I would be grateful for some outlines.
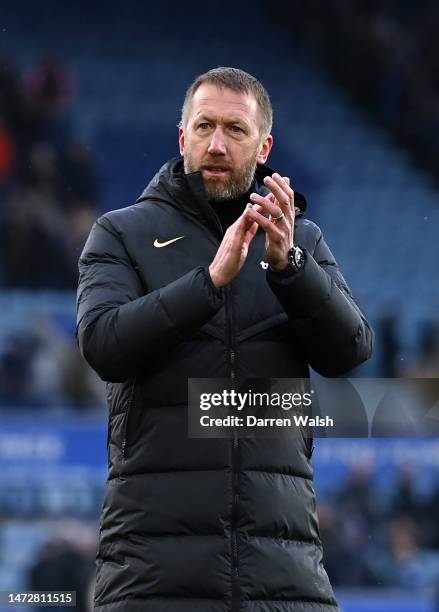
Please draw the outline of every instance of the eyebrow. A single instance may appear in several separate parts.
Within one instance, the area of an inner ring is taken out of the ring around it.
[[[236,117],[232,117],[225,121],[225,123],[229,125],[232,124],[240,124],[249,127],[249,123],[245,119]],[[214,121],[214,120],[209,114],[205,112],[202,112],[194,118],[195,122],[197,122],[203,120]]]

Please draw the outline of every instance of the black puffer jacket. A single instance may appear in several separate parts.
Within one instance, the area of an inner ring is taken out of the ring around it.
[[[103,509],[97,566],[96,609],[102,612],[335,612],[338,608],[322,562],[322,551],[317,519],[309,443],[304,439],[192,439],[187,436],[187,378],[229,377],[256,378],[308,377],[309,365],[325,376],[341,374],[370,357],[373,333],[354,302],[318,227],[298,214],[294,241],[308,251],[305,268],[289,279],[274,279],[263,267],[265,233],[259,230],[251,244],[245,266],[230,286],[217,291],[206,271],[222,239],[221,225],[207,202],[200,174],[184,175],[181,157],[164,165],[136,204],[104,215],[95,223],[80,259],[77,334],[81,351],[89,363],[108,384],[109,418],[109,475]],[[258,167],[259,192],[266,192],[260,180],[270,169]],[[175,240],[159,249],[153,244]]]

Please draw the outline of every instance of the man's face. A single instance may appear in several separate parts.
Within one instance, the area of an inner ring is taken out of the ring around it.
[[[226,88],[222,89],[205,82],[196,91],[188,108],[186,125],[179,129],[179,139],[180,151],[184,158],[185,173],[201,171],[208,196],[211,201],[219,201],[231,199],[244,193],[249,189],[253,179],[257,163],[266,163],[272,144],[272,135],[262,138],[260,110],[253,94],[236,92]]]

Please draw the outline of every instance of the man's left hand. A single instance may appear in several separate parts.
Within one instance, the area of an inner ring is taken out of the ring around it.
[[[293,245],[295,212],[294,203],[294,192],[290,186],[288,177],[282,177],[275,172],[271,177],[265,177],[264,184],[272,193],[264,197],[253,192],[250,196],[253,206],[246,209],[246,214],[263,228],[266,233],[266,256],[270,267],[276,270],[283,270],[288,264],[288,252]],[[264,211],[269,213],[269,218],[263,215]]]

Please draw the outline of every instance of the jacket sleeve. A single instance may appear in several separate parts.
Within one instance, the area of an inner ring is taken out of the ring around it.
[[[267,270],[267,279],[271,288],[289,317],[296,334],[301,341],[310,366],[322,376],[338,376],[346,373],[366,360],[371,356],[374,334],[369,324],[358,307],[346,282],[341,273],[331,252],[319,229],[319,235],[313,255],[307,251],[305,264],[302,270],[288,277],[281,278]]]
[[[145,290],[120,237],[110,221],[104,215],[94,224],[79,261],[79,282],[77,296],[77,321],[76,334],[82,355],[103,380],[111,382],[120,382],[135,375],[139,362],[156,358],[160,352],[191,336],[214,315],[223,303],[222,291],[214,286],[206,269],[200,266],[165,286],[145,294]]]

